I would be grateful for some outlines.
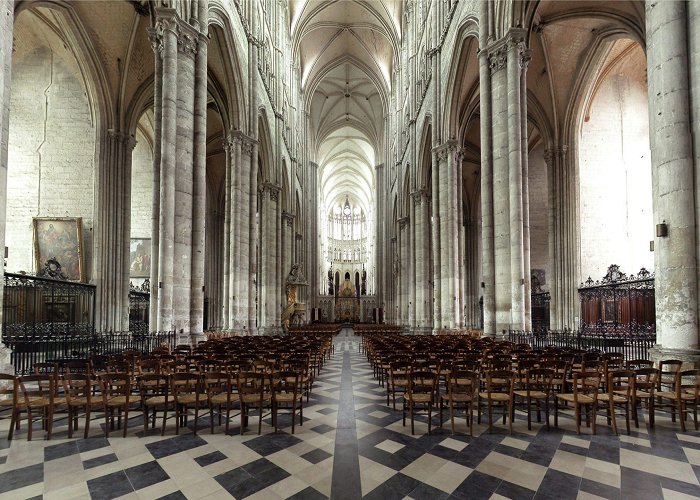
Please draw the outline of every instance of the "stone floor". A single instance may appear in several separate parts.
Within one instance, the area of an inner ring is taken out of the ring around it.
[[[0,439],[0,498],[93,498],[97,499],[128,498],[150,499],[163,498],[355,499],[534,498],[629,498],[633,499],[700,498],[700,432],[683,432],[663,414],[657,416],[656,428],[650,431],[643,423],[629,435],[615,436],[601,416],[598,421],[598,435],[590,436],[587,428],[577,437],[571,417],[560,418],[560,428],[548,430],[538,423],[529,432],[522,415],[517,415],[512,436],[500,423],[490,435],[483,426],[476,426],[474,437],[438,429],[428,437],[426,419],[416,423],[416,436],[401,421],[401,413],[386,406],[385,390],[378,386],[351,330],[345,330],[335,338],[336,352],[316,382],[310,403],[304,409],[305,424],[292,435],[288,417],[281,421],[285,431],[275,434],[268,421],[263,423],[263,436],[256,435],[256,420],[251,418],[251,429],[240,437],[237,417],[227,436],[220,427],[211,435],[206,422],[196,437],[188,430],[175,437],[173,424],[162,438],[158,432],[144,435],[139,413],[131,421],[127,439],[116,433],[106,440],[96,424],[88,439],[68,439],[65,424],[57,427],[51,441],[42,440],[40,432],[28,443],[24,428],[11,443]],[[0,435],[6,436],[8,421],[0,422]],[[466,431],[463,421],[457,431]]]

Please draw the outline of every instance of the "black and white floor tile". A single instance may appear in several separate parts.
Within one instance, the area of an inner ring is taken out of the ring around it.
[[[162,438],[157,430],[144,435],[140,412],[131,417],[127,439],[116,432],[106,439],[95,421],[88,439],[68,439],[65,423],[56,427],[52,441],[45,441],[37,427],[33,441],[27,442],[24,427],[11,443],[0,438],[0,499],[42,498],[211,499],[227,498],[276,499],[448,499],[510,498],[593,499],[597,498],[666,499],[700,498],[700,432],[681,432],[679,424],[663,413],[658,414],[654,430],[642,423],[628,435],[615,436],[602,415],[598,420],[598,434],[592,437],[587,427],[578,436],[569,411],[560,419],[559,429],[535,423],[529,432],[523,414],[517,414],[512,435],[500,421],[489,434],[485,425],[476,425],[471,438],[462,418],[457,423],[457,433],[452,435],[447,424],[442,430],[434,416],[432,434],[428,436],[426,416],[416,418],[416,435],[410,434],[410,425],[402,426],[402,412],[386,405],[386,388],[379,386],[351,331],[345,330],[335,338],[336,353],[325,366],[304,409],[304,422],[292,436],[289,416],[281,417],[281,432],[275,433],[268,418],[263,421],[263,436],[257,436],[257,420],[252,417],[249,429],[241,437],[238,417],[232,421],[229,435],[225,435],[223,425],[210,434],[208,421],[201,421],[197,437],[189,427],[175,437],[173,423]],[[6,436],[8,420],[0,421],[0,435]]]

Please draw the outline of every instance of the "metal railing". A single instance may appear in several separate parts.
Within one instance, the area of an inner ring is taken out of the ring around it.
[[[95,355],[107,355],[119,353],[128,350],[135,350],[145,353],[149,353],[155,348],[165,344],[173,349],[177,342],[177,336],[174,331],[145,333],[133,332],[111,332],[86,334],[78,332],[48,335],[16,334],[2,338],[3,343],[11,352],[11,362],[17,375],[30,374],[35,363],[75,359],[83,359]]]
[[[507,335],[508,339],[512,342],[529,344],[533,349],[543,349],[551,346],[566,349],[580,349],[604,352],[622,352],[626,360],[635,359],[649,359],[648,350],[656,344],[656,333],[646,334],[620,334],[616,335],[603,333],[599,335],[586,333],[579,331],[556,331],[536,332],[516,331],[510,330]]]

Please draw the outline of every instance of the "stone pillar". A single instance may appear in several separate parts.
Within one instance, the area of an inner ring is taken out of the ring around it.
[[[5,245],[7,188],[7,180],[9,133],[10,100],[13,39],[14,5],[14,0],[0,0],[0,248],[4,249]],[[0,342],[0,368],[3,372],[10,373],[10,351]],[[0,283],[0,321],[1,320],[3,299],[3,283]],[[0,338],[2,337],[2,331],[0,330]]]
[[[163,51],[164,51],[162,30],[148,27],[148,36],[155,55],[154,94],[154,136],[153,159],[153,185],[151,233],[151,260],[150,283],[151,284],[149,310],[149,330],[154,331],[159,330],[160,325],[159,304],[160,291],[159,284],[159,274],[160,222],[160,177],[162,142],[162,122],[163,102],[162,98],[163,80]]]
[[[507,48],[504,41],[489,48],[489,63],[491,71],[491,93],[492,119],[491,126],[493,171],[492,175],[494,236],[495,300],[495,327],[493,333],[498,336],[511,327],[511,311],[513,295],[511,270],[510,205],[508,134],[507,64]]]
[[[525,330],[525,301],[524,296],[525,286],[523,244],[523,191],[522,148],[522,120],[527,118],[521,116],[521,54],[524,49],[524,42],[525,32],[521,30],[511,29],[508,35],[507,44],[507,69],[508,159],[510,234],[511,322],[510,327],[515,330]]]
[[[430,212],[428,219],[430,222],[432,248],[428,248],[425,259],[430,266],[432,252],[432,264],[433,268],[432,277],[432,308],[433,328],[436,330],[440,329],[442,324],[443,309],[442,304],[442,268],[443,250],[441,246],[442,242],[442,217],[439,208],[441,198],[445,193],[440,191],[440,179],[439,162],[437,153],[433,151],[432,158],[432,162],[431,179],[432,185],[429,208]]]
[[[652,358],[677,357],[698,357],[698,278],[696,236],[696,201],[693,186],[695,174],[689,108],[688,8],[689,3],[682,1],[646,1],[646,19],[648,86],[655,223],[666,223],[669,236],[656,238],[654,247],[657,331],[657,347],[652,354]]]
[[[458,296],[461,285],[459,274],[459,236],[461,232],[458,227],[461,216],[458,211],[459,196],[457,192],[458,186],[461,182],[461,172],[458,173],[457,163],[460,163],[459,170],[461,171],[461,159],[458,154],[457,142],[452,140],[432,149],[436,157],[439,171],[439,192],[438,207],[433,201],[433,207],[439,215],[440,240],[440,306],[441,314],[440,323],[435,324],[435,329],[453,329],[456,325],[456,320],[459,316],[457,309],[459,303]]]
[[[410,280],[409,282],[408,313],[409,326],[414,333],[417,326],[416,313],[418,296],[417,291],[418,286],[417,273],[417,258],[418,248],[417,237],[418,233],[417,226],[417,214],[415,197],[412,192],[409,199],[410,211],[409,224],[408,228],[409,232],[409,240],[410,270],[409,274]]]
[[[175,330],[181,333],[180,341],[191,341],[189,334],[201,335],[203,314],[205,195],[206,176],[205,153],[206,111],[206,58],[208,2],[192,3],[186,19],[182,19],[175,9],[157,7],[155,27],[148,33],[156,50],[156,80],[155,84],[156,140],[154,148],[160,151],[154,155],[159,164],[154,170],[159,176],[158,209],[154,211],[158,216],[157,243],[157,272],[152,272],[153,286],[158,286],[156,320],[157,330]],[[198,19],[202,19],[202,30]]]
[[[398,281],[399,313],[399,324],[405,326],[410,326],[410,320],[408,316],[408,304],[411,299],[410,294],[410,286],[409,272],[410,268],[408,264],[409,260],[409,246],[408,242],[409,238],[409,219],[407,216],[399,219],[398,224],[398,228],[399,240],[398,244],[399,248],[399,277]]]
[[[695,168],[700,164],[700,118],[700,72],[700,2],[687,2],[688,13],[687,33],[688,41],[688,66],[690,86],[689,90],[690,108],[690,116],[695,118],[690,121],[693,144]],[[696,221],[700,221],[700,204],[696,199],[695,208]],[[700,176],[695,175],[695,193],[700,193]],[[696,242],[700,241],[700,228],[696,223]],[[698,266],[697,278],[700,283],[700,266]],[[700,263],[700,247],[696,258]],[[698,311],[700,311],[700,293],[698,297],[699,302]]]
[[[243,324],[244,331],[251,335],[257,334],[259,292],[261,280],[261,271],[258,265],[259,225],[263,214],[258,213],[258,142],[246,141],[241,143],[241,160],[243,171],[248,173],[247,178],[242,188],[248,188],[244,195],[243,203],[248,202],[247,208],[242,208],[240,231],[249,235],[242,241],[239,253],[241,260],[241,265],[248,273],[240,275],[240,295],[241,320]]]
[[[318,271],[324,262],[323,257],[319,255],[319,217],[318,200],[320,195],[318,187],[318,165],[312,161],[307,163],[308,180],[305,205],[308,223],[306,234],[306,270],[308,273],[307,277],[309,281],[307,307],[319,307],[317,300],[320,284],[320,276],[326,276],[325,270]],[[305,114],[307,127],[309,125],[308,118]]]
[[[488,21],[488,1],[482,0],[480,11],[480,37],[479,66],[480,88],[480,99],[481,179],[481,209],[482,271],[483,281],[480,290],[483,295],[484,334],[488,336],[494,336],[496,331],[495,268],[494,239],[494,208],[493,185],[492,140],[491,71],[489,53],[486,49],[488,41],[487,35]]]
[[[282,266],[282,273],[278,278],[279,284],[283,283],[290,271],[293,264],[295,263],[293,255],[294,247],[294,225],[295,215],[283,210],[281,217],[282,222],[281,227],[282,228],[281,232],[282,254],[281,258]],[[284,293],[284,286],[280,286],[283,293]]]
[[[414,332],[420,334],[431,334],[433,327],[430,310],[432,306],[430,290],[429,251],[430,226],[429,222],[430,214],[428,198],[424,190],[419,190],[412,193],[414,209],[414,219],[415,237],[414,241],[415,297],[415,323]]]
[[[208,38],[208,0],[200,0],[197,4],[197,18],[191,22],[198,27],[196,41],[193,122],[194,120],[193,142],[192,211],[191,249],[191,265],[189,317],[190,331],[193,343],[203,339],[203,313],[205,289],[205,256],[206,194],[207,174],[206,176],[207,80]]]
[[[176,328],[173,319],[173,282],[175,179],[176,150],[177,138],[176,130],[177,110],[178,39],[178,26],[179,20],[174,9],[159,8],[156,12],[156,24],[151,38],[160,37],[162,47],[156,51],[156,59],[162,57],[162,73],[159,92],[161,97],[159,102],[160,116],[156,119],[160,124],[160,131],[155,133],[161,141],[153,146],[160,150],[159,166],[153,170],[159,172],[158,210],[154,210],[154,214],[158,214],[158,251],[157,272],[151,274],[157,278],[151,286],[158,287],[157,299],[156,324],[157,331],[172,330]]]
[[[278,298],[280,294],[278,282],[277,264],[279,260],[277,239],[279,232],[278,224],[281,219],[279,212],[280,187],[270,183],[263,183],[260,190],[261,201],[260,206],[261,235],[260,246],[260,255],[261,260],[258,273],[258,281],[261,285],[259,297],[260,316],[261,322],[259,326],[260,333],[269,334],[279,333],[280,319],[280,312],[278,308]]]
[[[388,215],[385,210],[384,202],[387,195],[385,187],[384,170],[384,164],[375,165],[376,176],[375,215],[375,262],[379,264],[375,268],[375,277],[376,281],[375,294],[377,298],[377,307],[385,307],[386,272],[386,266],[390,264],[390,259],[386,259],[386,246],[385,229],[384,222]]]
[[[97,175],[97,217],[95,217],[95,267],[97,298],[96,331],[129,331],[129,267],[131,172],[132,151],[136,143],[132,136],[113,130],[108,130],[105,138],[102,159]]]
[[[221,312],[222,318],[222,329],[229,331],[232,329],[232,307],[230,303],[231,297],[235,295],[232,289],[232,265],[231,258],[233,250],[233,246],[231,241],[232,219],[233,193],[233,184],[240,177],[236,175],[234,180],[232,162],[234,151],[233,141],[229,135],[224,141],[223,146],[225,154],[224,207],[223,266],[223,275],[222,308]]]
[[[527,67],[531,58],[531,50],[522,48],[520,55],[520,109],[521,143],[520,147],[522,171],[522,189],[523,239],[524,314],[524,328],[528,331],[532,331],[531,296],[530,225],[529,208],[529,159],[527,105]]]
[[[465,277],[466,285],[465,302],[464,306],[465,310],[465,326],[469,328],[476,328],[480,327],[479,306],[480,290],[481,290],[479,277],[480,265],[480,260],[478,252],[478,245],[480,233],[478,222],[472,219],[468,219],[465,223],[465,229],[466,269]]]

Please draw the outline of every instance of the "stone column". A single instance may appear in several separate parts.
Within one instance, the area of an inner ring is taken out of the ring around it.
[[[522,49],[520,55],[520,106],[521,146],[520,144],[522,172],[522,188],[523,238],[524,315],[524,328],[528,331],[532,331],[531,302],[531,293],[530,228],[529,205],[529,169],[528,150],[527,87],[527,67],[531,58],[531,49]]]
[[[231,259],[233,246],[231,240],[232,221],[233,191],[232,183],[234,178],[232,168],[233,146],[233,141],[229,135],[224,141],[223,146],[225,154],[224,219],[223,252],[223,279],[222,302],[222,329],[229,331],[232,329],[232,308],[229,302],[234,294],[232,292],[232,274]],[[235,176],[236,180],[240,176]]]
[[[480,85],[480,103],[481,173],[480,179],[481,203],[481,214],[482,266],[483,284],[480,289],[483,295],[484,329],[485,335],[494,336],[496,331],[495,270],[494,239],[494,210],[493,187],[492,142],[491,68],[490,67],[489,52],[485,49],[488,42],[487,35],[488,21],[488,1],[482,0],[480,11],[480,33],[479,69]]]
[[[478,242],[480,234],[480,229],[477,221],[469,218],[465,223],[466,272],[465,275],[466,284],[465,305],[465,326],[469,328],[478,328],[480,324],[479,310],[480,286],[479,275],[480,265],[480,260],[478,252]]]
[[[651,144],[655,224],[667,224],[668,236],[656,238],[654,246],[657,331],[657,347],[652,354],[653,358],[676,357],[698,357],[698,280],[694,181],[695,173],[689,111],[688,20],[688,3],[683,1],[646,1],[647,66],[649,92],[650,138]]]
[[[279,214],[279,203],[280,187],[270,183],[263,183],[260,192],[261,197],[260,212],[261,229],[260,252],[261,259],[258,274],[261,285],[259,297],[260,315],[262,322],[259,326],[260,333],[269,334],[278,333],[280,314],[277,305],[279,293],[277,266],[279,259],[277,251],[278,222],[282,219]]]
[[[375,294],[377,298],[377,307],[385,307],[385,290],[386,286],[385,273],[386,267],[390,261],[385,258],[386,245],[384,225],[384,221],[387,216],[385,212],[383,202],[387,195],[385,190],[384,167],[383,163],[375,166],[376,191],[375,200],[375,261],[378,265],[375,268],[375,275],[376,283]]]
[[[200,0],[197,4],[197,19],[192,21],[198,31],[195,36],[196,44],[195,65],[193,122],[194,120],[193,143],[192,212],[191,247],[190,253],[191,267],[189,317],[190,331],[193,343],[203,339],[203,313],[205,289],[204,281],[205,271],[206,184],[207,180],[206,172],[207,84],[208,34],[208,0]]]
[[[432,249],[428,248],[425,259],[430,265],[431,249],[432,251],[432,263],[433,267],[432,278],[432,310],[433,328],[436,330],[440,329],[442,325],[443,310],[442,303],[442,261],[443,257],[442,240],[443,229],[442,220],[442,216],[439,209],[441,197],[445,195],[440,189],[440,179],[439,162],[437,153],[433,151],[432,157],[431,183],[432,182],[429,208],[430,212],[428,219],[430,222]]]
[[[97,302],[96,327],[97,331],[129,331],[129,265],[131,174],[132,151],[136,143],[132,136],[113,130],[108,130],[105,138],[102,159],[96,178],[97,212],[95,219],[95,270],[97,290]]]
[[[160,116],[157,120],[160,124],[160,142],[153,145],[160,150],[160,165],[153,170],[159,172],[158,210],[153,212],[158,214],[158,255],[156,280],[151,286],[158,287],[157,300],[156,329],[160,331],[176,329],[173,317],[173,280],[175,185],[177,132],[176,128],[177,112],[178,44],[178,19],[174,9],[161,8],[156,10],[156,20],[155,31],[162,39],[162,49],[158,51],[162,57],[162,76],[160,83]]]
[[[696,168],[700,163],[700,118],[700,72],[700,2],[687,2],[688,16],[687,28],[688,32],[688,67],[690,86],[689,90],[690,108],[690,116],[694,117],[690,122],[691,132],[693,140],[694,164]],[[700,221],[700,204],[696,199],[695,208],[695,213],[696,221]],[[700,193],[700,176],[695,174],[695,193]],[[700,228],[696,225],[696,242],[700,240]],[[700,267],[699,265],[697,278],[700,283]],[[700,260],[700,247],[696,259]],[[698,299],[700,304],[700,293]],[[699,304],[698,309],[700,312],[700,306]]]
[[[525,31],[512,28],[508,34],[507,45],[507,89],[508,161],[509,203],[510,227],[509,231],[510,241],[510,274],[511,296],[511,319],[510,328],[517,330],[525,330],[525,286],[523,244],[523,192],[522,145],[522,120],[527,118],[521,116],[521,54],[524,49],[524,43]]]
[[[413,201],[414,209],[414,246],[415,250],[414,255],[415,283],[415,322],[414,333],[424,333],[433,326],[427,324],[427,314],[426,309],[431,305],[427,303],[429,298],[428,287],[429,276],[426,273],[426,268],[425,264],[428,259],[425,244],[427,227],[425,225],[425,221],[424,212],[427,208],[425,197],[423,191],[419,190],[411,193]]]
[[[409,218],[406,216],[399,219],[398,225],[399,243],[399,255],[400,259],[399,276],[398,284],[399,288],[398,292],[399,302],[399,324],[406,326],[410,326],[410,321],[408,315],[408,304],[411,299],[409,291],[410,286],[408,258],[409,248],[408,242],[409,236],[409,232],[408,228]]]
[[[282,257],[281,255],[282,269],[282,274],[278,277],[278,281],[280,284],[284,282],[291,269],[292,265],[295,263],[293,254],[294,248],[294,225],[295,215],[283,210],[281,217],[282,219],[281,229]],[[280,288],[284,294],[284,285],[280,287]]]
[[[312,161],[307,163],[308,180],[309,180],[305,197],[307,201],[305,205],[308,222],[306,234],[306,269],[309,282],[307,307],[319,307],[317,300],[319,292],[320,280],[320,276],[325,276],[325,271],[320,273],[319,270],[323,263],[323,257],[319,255],[319,218],[318,199],[320,195],[318,187],[318,165]],[[305,115],[307,119],[305,124],[309,125],[308,119],[308,115]]]
[[[13,39],[14,0],[0,0],[0,248],[4,249],[5,245],[8,155],[11,78]],[[10,351],[0,342],[0,370],[7,372],[13,368],[9,365],[10,357]],[[0,283],[0,310],[2,310],[3,298],[3,283]],[[2,331],[0,331],[0,339],[2,336]]]
[[[489,48],[489,64],[491,71],[491,101],[492,111],[491,115],[492,158],[493,166],[492,177],[493,203],[493,227],[495,283],[495,327],[492,333],[498,336],[511,327],[511,310],[513,294],[511,269],[510,206],[510,197],[508,139],[507,73],[506,69],[507,57],[507,48],[504,40],[498,44]],[[485,296],[485,311],[488,311],[487,296]],[[489,318],[485,317],[485,327]],[[486,269],[486,254],[484,266]]]
[[[243,206],[247,200],[248,207],[241,207],[242,212],[240,216],[241,224],[239,228],[242,233],[248,232],[247,238],[243,235],[239,252],[242,268],[248,273],[240,275],[240,284],[239,291],[241,295],[239,300],[244,331],[251,335],[257,335],[259,285],[261,281],[261,271],[258,265],[257,258],[259,238],[259,232],[258,225],[261,220],[262,214],[258,214],[258,143],[254,141],[242,141],[241,150],[242,175],[248,174],[241,189],[248,188],[244,193]]]
[[[409,240],[408,245],[409,249],[410,269],[409,273],[410,279],[409,283],[408,314],[409,326],[414,334],[417,326],[416,319],[416,312],[418,296],[417,291],[418,286],[417,273],[417,256],[418,250],[417,237],[418,233],[417,228],[417,214],[415,198],[412,192],[409,199],[410,211],[409,224],[408,228],[409,232]]]

